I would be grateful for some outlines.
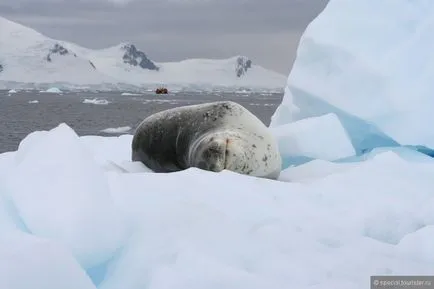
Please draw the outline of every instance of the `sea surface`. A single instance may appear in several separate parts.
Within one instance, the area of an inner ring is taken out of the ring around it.
[[[39,130],[49,130],[64,122],[74,129],[78,135],[92,135],[111,136],[134,133],[134,128],[146,117],[156,112],[175,107],[214,101],[231,100],[239,103],[247,108],[268,126],[272,115],[282,100],[284,93],[251,93],[185,92],[172,93],[165,95],[157,95],[152,92],[135,95],[124,95],[120,92],[74,92],[58,94],[43,93],[36,91],[26,91],[10,94],[6,91],[0,91],[0,153],[16,150],[20,141],[30,133]],[[95,99],[108,101],[108,104],[102,104],[88,103]],[[108,128],[125,128],[111,133],[102,132]],[[132,127],[129,131],[127,127]]]

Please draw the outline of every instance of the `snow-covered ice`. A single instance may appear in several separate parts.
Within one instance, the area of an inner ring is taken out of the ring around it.
[[[434,236],[434,161],[430,162],[416,156],[419,152],[403,157],[397,152],[385,150],[363,159],[340,163],[318,160],[285,170],[278,181],[254,178],[230,172],[214,173],[193,169],[167,174],[153,173],[141,164],[130,161],[132,134],[117,137],[79,136],[64,123],[48,131],[33,132],[22,141],[17,151],[0,154],[1,201],[0,206],[1,257],[0,266],[11,279],[5,288],[22,289],[30,281],[45,288],[101,288],[105,289],[178,288],[313,288],[365,288],[371,274],[434,274],[434,258],[431,241]],[[20,259],[11,259],[14,251],[19,252]]]
[[[95,99],[84,99],[83,102],[84,104],[88,104],[103,105],[108,105],[110,102],[108,100],[104,99],[93,98]]]
[[[130,131],[132,128],[129,126],[122,126],[124,127],[108,128],[101,130],[101,132],[115,134],[120,133],[124,133]]]
[[[417,145],[424,146],[434,149],[434,132],[431,125],[434,121],[432,110],[434,103],[433,92],[434,58],[432,53],[434,42],[432,31],[434,27],[434,1],[424,0],[386,0],[382,1],[372,0],[359,1],[331,0],[323,11],[308,26],[300,41],[295,62],[288,78],[284,100],[274,116],[271,125],[277,126],[305,118],[331,113],[337,114],[350,136],[357,153],[380,146]]]

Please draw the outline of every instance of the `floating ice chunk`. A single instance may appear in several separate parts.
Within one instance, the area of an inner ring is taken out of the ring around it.
[[[108,128],[101,130],[101,132],[112,134],[124,133],[130,131],[132,128],[129,126],[123,126],[125,127]]]
[[[120,95],[125,96],[139,96],[142,94],[135,93],[131,93],[125,92]]]
[[[44,289],[96,289],[90,278],[86,274],[69,252],[62,246],[54,242],[44,239],[35,237],[28,234],[17,232],[0,235],[0,288],[15,289],[43,288]]]
[[[14,94],[18,92],[14,89],[12,89],[8,91],[8,94]]]
[[[29,104],[35,104],[40,102],[37,100],[31,100],[33,101],[28,101]]]
[[[95,98],[93,99],[84,99],[83,103],[86,104],[105,105],[108,105],[110,102],[108,100],[104,99],[99,99]]]
[[[309,118],[271,129],[278,140],[280,152],[284,161],[284,169],[288,164],[288,159],[296,157],[302,157],[327,160],[331,161],[350,156],[355,155],[355,151],[350,140],[347,135],[339,120],[335,114],[329,114],[319,117]]]
[[[47,93],[59,94],[63,92],[58,88],[56,87],[52,87],[44,91],[40,91],[42,92]]]
[[[20,155],[20,162],[12,169],[7,177],[6,186],[7,191],[23,221],[32,233],[38,236],[50,238],[66,245],[85,269],[95,266],[109,259],[122,245],[127,233],[123,220],[118,213],[111,198],[107,181],[102,171],[94,161],[92,155],[86,150],[73,130],[65,124],[62,124],[48,132],[31,134],[28,140],[24,140],[18,151],[22,150],[26,153]]]

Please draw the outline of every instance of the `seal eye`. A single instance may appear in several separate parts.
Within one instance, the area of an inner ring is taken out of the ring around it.
[[[209,148],[205,150],[204,155],[207,158],[215,157],[218,156],[220,151],[218,147],[216,146],[213,146],[209,147]]]

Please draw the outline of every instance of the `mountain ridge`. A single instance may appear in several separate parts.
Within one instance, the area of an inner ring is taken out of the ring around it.
[[[187,86],[191,85],[204,86],[279,88],[283,88],[286,81],[286,76],[254,64],[252,60],[245,56],[239,55],[224,59],[191,58],[175,62],[155,62],[132,42],[123,42],[114,46],[96,50],[83,47],[74,43],[48,37],[34,29],[0,17],[0,82],[7,83],[28,83],[33,85],[52,83],[82,86],[91,85],[128,85],[140,87],[146,87],[160,85],[170,85]]]

